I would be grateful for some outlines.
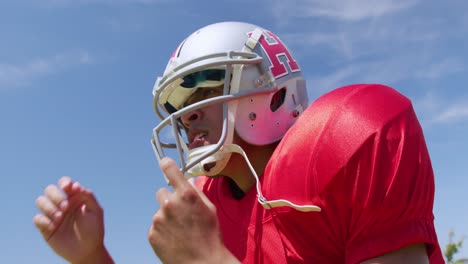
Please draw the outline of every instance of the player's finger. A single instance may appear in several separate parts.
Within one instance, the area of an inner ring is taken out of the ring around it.
[[[156,196],[157,200],[160,205],[161,208],[165,207],[164,206],[165,203],[166,205],[171,195],[171,193],[168,189],[164,188],[157,190]]]
[[[54,227],[52,221],[47,217],[41,214],[34,215],[33,222],[36,227],[41,233],[44,237],[49,237],[52,232]]]
[[[58,185],[68,196],[71,196],[77,193],[78,193],[82,192],[85,188],[77,181],[73,181],[70,177],[66,176],[64,176],[59,180]]]
[[[71,178],[67,176],[64,176],[60,178],[58,182],[58,185],[63,191],[68,192],[70,190],[71,186],[73,183]]]
[[[62,209],[60,210],[65,210],[67,206],[67,203],[65,194],[60,190],[58,186],[54,185],[50,185],[45,188],[45,195],[49,200],[53,202],[56,207]]]
[[[71,186],[71,193],[80,193],[84,190],[86,189],[79,183],[81,182],[75,181]]]
[[[169,181],[169,184],[175,189],[179,188],[188,184],[187,180],[184,177],[182,173],[179,169],[176,163],[171,159],[166,157],[162,159],[161,160],[159,164],[162,171],[165,175]]]
[[[95,212],[101,213],[102,209],[97,199],[92,191],[88,189],[84,189],[84,188],[80,186],[81,190],[79,193],[75,194],[69,198],[70,200],[70,204],[74,205],[79,204],[85,204],[86,206],[86,210],[89,210]]]
[[[51,200],[44,196],[39,196],[36,200],[36,205],[41,212],[47,217],[53,221],[59,219],[63,214],[55,205]]]

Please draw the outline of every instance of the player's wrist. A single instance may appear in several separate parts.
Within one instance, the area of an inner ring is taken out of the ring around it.
[[[239,264],[240,262],[224,245],[218,250],[218,254],[217,254],[213,257],[209,263],[216,264],[220,263],[225,264]]]
[[[73,264],[114,264],[114,262],[112,258],[104,244],[102,244],[99,246],[89,254],[83,258],[74,262],[71,263]]]

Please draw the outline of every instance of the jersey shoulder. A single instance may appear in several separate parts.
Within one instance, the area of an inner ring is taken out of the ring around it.
[[[297,121],[287,132],[272,156],[268,165],[267,170],[274,181],[285,181],[284,184],[296,183],[294,188],[302,187],[325,185],[349,162],[351,158],[365,143],[370,138],[381,131],[393,126],[393,122],[400,117],[413,112],[411,103],[409,99],[391,87],[379,84],[356,84],[338,88],[318,98],[307,108]],[[277,175],[302,175],[297,177],[289,177],[285,179]],[[319,182],[312,176],[320,174]]]

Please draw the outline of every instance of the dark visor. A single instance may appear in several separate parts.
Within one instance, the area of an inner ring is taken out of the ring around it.
[[[205,70],[193,73],[186,76],[182,78],[183,82],[179,85],[185,88],[192,88],[196,87],[199,83],[206,81],[220,81],[224,79],[225,74],[225,70],[217,69],[212,69],[208,70]]]

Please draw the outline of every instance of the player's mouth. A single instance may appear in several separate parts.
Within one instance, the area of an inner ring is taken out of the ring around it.
[[[190,133],[189,136],[189,149],[191,149],[199,147],[206,145],[205,143],[207,143],[208,132],[206,131],[196,131],[198,132]]]

